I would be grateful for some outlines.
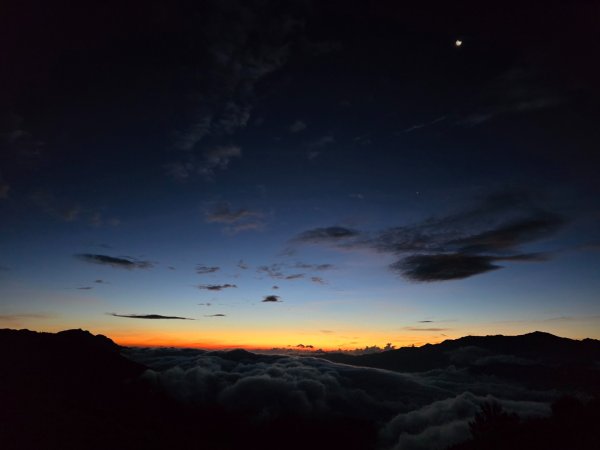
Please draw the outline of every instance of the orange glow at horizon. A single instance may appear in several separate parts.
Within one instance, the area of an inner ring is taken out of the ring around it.
[[[239,348],[249,350],[267,350],[276,349],[315,351],[319,349],[326,351],[361,349],[367,347],[377,346],[382,348],[389,342],[397,348],[414,345],[419,346],[429,343],[438,343],[449,337],[414,335],[408,334],[391,339],[382,333],[365,333],[355,332],[361,336],[352,336],[352,341],[345,336],[341,336],[313,333],[297,333],[265,332],[259,333],[253,332],[249,333],[240,332],[230,333],[213,333],[210,337],[200,336],[196,333],[183,332],[166,334],[161,333],[152,335],[140,333],[133,334],[127,333],[112,333],[111,339],[121,346],[150,347],[176,347],[221,350]]]

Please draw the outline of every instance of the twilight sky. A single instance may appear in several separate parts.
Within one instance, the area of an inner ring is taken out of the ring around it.
[[[262,348],[308,346],[327,348],[422,344],[470,334],[510,334],[542,330],[569,337],[600,337],[600,133],[599,6],[590,2],[551,2],[529,6],[508,2],[417,2],[216,0],[196,2],[104,3],[97,5],[7,2],[0,19],[0,327],[53,331],[79,327],[108,335],[119,343]]]

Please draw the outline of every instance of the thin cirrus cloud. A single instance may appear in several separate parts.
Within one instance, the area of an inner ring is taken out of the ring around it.
[[[229,136],[246,127],[250,121],[256,84],[266,76],[284,67],[292,55],[293,50],[300,48],[306,41],[301,24],[305,19],[301,11],[283,10],[277,13],[267,4],[257,7],[251,12],[245,7],[233,8],[220,2],[207,6],[208,12],[205,16],[197,19],[197,26],[203,42],[207,43],[208,58],[201,60],[205,75],[195,88],[201,95],[193,117],[180,133],[175,144],[176,148],[188,152],[193,152],[205,138]],[[253,45],[248,45],[248,36],[253,36]],[[260,23],[256,21],[256,17],[261,17]],[[221,30],[229,30],[224,35]]]
[[[293,267],[301,269],[316,271],[322,271],[334,269],[335,267],[334,265],[327,263],[319,264],[315,264],[303,263],[297,262]]]
[[[121,223],[119,219],[115,217],[107,217],[101,212],[96,209],[84,207],[76,203],[60,199],[48,192],[42,191],[36,191],[30,197],[34,204],[47,214],[65,222],[83,222],[95,227],[108,226],[117,226]]]
[[[247,127],[250,122],[255,96],[255,85],[267,75],[280,69],[287,63],[292,53],[304,39],[301,26],[288,25],[292,23],[301,24],[303,19],[296,13],[276,13],[266,4],[250,14],[245,7],[232,9],[219,1],[207,6],[208,12],[200,18],[196,28],[200,34],[202,42],[208,43],[206,58],[200,59],[204,75],[193,90],[200,94],[193,96],[201,99],[196,106],[192,106],[193,115],[176,133],[174,147],[182,153],[181,157],[166,166],[168,175],[179,180],[185,180],[198,175],[209,181],[213,180],[218,170],[226,170],[232,160],[241,157],[241,149],[233,144],[202,149],[206,137],[215,140],[230,136]],[[248,46],[248,36],[253,36],[254,45]],[[254,17],[261,17],[260,27]],[[221,30],[228,30],[225,38]]]
[[[17,321],[31,319],[49,319],[54,317],[53,315],[46,313],[17,313],[15,314],[0,314],[0,321]]]
[[[210,315],[206,315],[203,317],[226,317],[226,315],[224,314],[214,314]]]
[[[76,254],[75,257],[86,262],[95,264],[106,265],[117,268],[130,269],[146,269],[154,267],[154,265],[151,261],[138,260],[128,257],[116,257],[100,254],[93,254],[85,253],[83,254]]]
[[[432,332],[447,331],[450,329],[446,328],[428,327],[404,327],[405,330],[410,331],[417,331]]]
[[[294,238],[291,243],[322,244],[345,249],[360,249],[369,248],[379,252],[397,255],[401,258],[390,265],[390,269],[411,281],[422,282],[446,281],[466,278],[503,268],[500,262],[540,262],[549,260],[552,255],[545,253],[521,253],[520,246],[549,237],[562,229],[569,222],[560,215],[544,210],[536,205],[530,195],[520,192],[505,192],[489,196],[473,208],[437,218],[430,218],[414,225],[393,227],[372,233],[366,233],[339,226],[317,228],[305,231]]]
[[[536,111],[555,107],[566,101],[568,96],[548,85],[543,74],[521,67],[512,67],[495,79],[482,91],[486,94],[476,103],[475,110],[459,115],[456,124],[468,127],[477,126],[499,117]]]
[[[358,237],[361,233],[356,230],[351,229],[339,226],[330,226],[332,227],[315,228],[304,232],[297,236],[294,240],[296,242],[319,243],[333,243],[351,238]]]
[[[237,288],[237,285],[233,284],[225,283],[227,284],[208,284],[198,285],[197,288],[203,290],[215,291],[219,291],[230,288]]]
[[[237,209],[233,209],[229,203],[225,202],[221,202],[212,206],[212,208],[205,213],[205,221],[208,223],[215,223],[224,225],[223,231],[231,234],[235,234],[244,231],[258,231],[263,229],[265,225],[264,220],[264,215],[258,211],[254,211],[243,208]],[[243,268],[239,264],[238,267]]]
[[[204,150],[200,156],[190,154],[186,154],[185,159],[173,162],[166,165],[167,174],[173,178],[180,181],[184,181],[197,175],[202,177],[207,181],[213,181],[217,171],[223,171],[228,169],[232,160],[241,158],[242,154],[242,150],[239,146],[231,145],[212,147]]]
[[[301,120],[296,120],[296,121],[292,123],[289,127],[289,131],[292,133],[297,133],[306,129],[307,127],[306,123]]]
[[[0,199],[7,199],[9,195],[10,187],[11,186],[7,183],[0,180]]]
[[[116,317],[127,318],[138,319],[161,320],[196,320],[194,319],[185,317],[175,316],[168,316],[156,314],[127,314],[107,313],[108,315]]]

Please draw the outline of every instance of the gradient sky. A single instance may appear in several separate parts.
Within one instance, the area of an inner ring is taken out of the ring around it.
[[[530,6],[501,2],[419,2],[419,6],[393,1],[215,1],[188,3],[145,2],[141,7],[108,2],[93,6],[5,2],[0,20],[0,327],[54,331],[74,327],[105,334],[122,344],[265,348],[304,345],[326,348],[421,344],[469,334],[513,334],[541,330],[572,338],[600,337],[600,204],[598,19],[600,8],[588,2],[550,2]]]

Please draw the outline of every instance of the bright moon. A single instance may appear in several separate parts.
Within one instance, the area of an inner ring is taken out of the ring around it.
[[[458,47],[462,46],[462,42],[463,44],[462,40],[456,40],[455,42],[455,46]]]

